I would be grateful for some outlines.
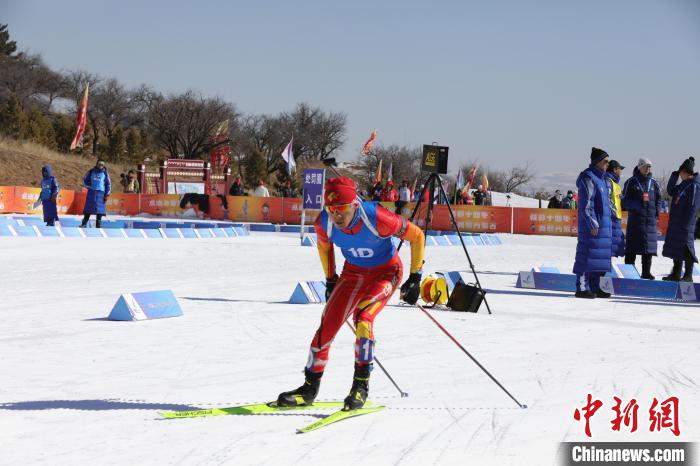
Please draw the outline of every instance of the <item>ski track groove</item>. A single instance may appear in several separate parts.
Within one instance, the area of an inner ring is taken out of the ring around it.
[[[245,435],[239,437],[233,442],[218,450],[208,457],[196,464],[204,466],[210,464],[223,464],[231,458],[229,452],[235,445],[248,438],[256,434],[254,430]],[[223,456],[225,457],[222,460],[217,457]],[[235,454],[235,451],[232,453]]]
[[[698,386],[694,380],[678,369],[673,368],[672,370],[673,370],[679,374],[680,376],[684,378],[688,381],[695,387],[697,388]]]
[[[420,443],[427,437],[428,433],[427,432],[422,434],[419,438],[413,441],[409,447],[403,450],[400,454],[399,458],[394,462],[394,466],[398,466],[411,451]]]
[[[670,369],[669,371],[664,373],[664,374],[668,380],[684,387],[692,388],[692,386],[686,383],[681,381],[673,375]]]

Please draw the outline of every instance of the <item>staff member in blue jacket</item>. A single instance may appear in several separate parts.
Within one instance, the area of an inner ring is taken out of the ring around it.
[[[43,212],[43,219],[47,226],[54,226],[55,222],[59,220],[57,212],[57,199],[60,188],[56,178],[52,175],[52,166],[47,164],[42,167],[42,175],[41,190],[39,200],[41,201]]]
[[[591,162],[588,168],[580,173],[576,183],[578,188],[578,239],[575,262],[573,270],[577,278],[575,296],[581,298],[609,298],[610,294],[600,289],[600,277],[611,270],[612,238],[612,225],[610,200],[607,184],[603,178],[609,163],[609,155],[604,151],[594,147],[591,153]]]
[[[698,262],[694,246],[694,231],[697,213],[700,206],[700,180],[694,170],[694,158],[690,157],[683,162],[678,171],[673,172],[668,180],[667,191],[672,197],[667,235],[663,246],[662,255],[673,259],[673,268],[670,275],[666,276],[662,280],[692,282],[692,275],[694,263]],[[681,279],[681,269],[685,261],[685,272]],[[681,183],[677,184],[680,177]]]
[[[651,273],[652,256],[657,255],[657,226],[661,199],[659,186],[651,173],[652,163],[648,158],[640,158],[637,166],[633,172],[633,176],[626,181],[623,190],[622,205],[624,209],[628,211],[628,220],[626,233],[625,264],[634,264],[638,253],[642,255],[642,271],[641,278],[651,280],[655,278]]]
[[[102,216],[106,215],[106,201],[111,192],[111,183],[109,175],[106,169],[104,161],[98,160],[96,166],[89,170],[86,174],[83,180],[83,184],[88,190],[83,214],[84,214],[81,227],[86,227],[91,214],[96,214],[96,219],[95,227],[100,228]]]

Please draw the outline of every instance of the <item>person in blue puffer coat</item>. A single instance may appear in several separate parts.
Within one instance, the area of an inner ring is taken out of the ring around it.
[[[661,204],[661,198],[659,185],[651,173],[652,163],[648,158],[640,158],[638,163],[633,172],[633,176],[625,182],[622,195],[622,207],[628,211],[628,218],[626,234],[625,257],[625,264],[635,264],[636,254],[641,254],[642,269],[641,278],[652,280],[656,278],[651,274],[652,256],[657,255],[658,220]]]
[[[600,277],[611,270],[612,238],[612,224],[609,194],[607,185],[604,179],[604,175],[609,163],[609,155],[604,151],[594,147],[591,152],[591,162],[588,168],[580,173],[576,183],[578,188],[578,239],[575,262],[573,271],[576,275],[576,297],[583,298],[607,298],[611,295],[600,289]]]
[[[621,225],[622,217],[621,190],[619,184],[622,171],[625,167],[615,160],[611,160],[604,175],[607,186],[609,191],[612,223],[612,256],[621,257],[625,255],[625,238]]]
[[[678,171],[673,172],[668,180],[667,191],[672,197],[670,205],[670,213],[667,233],[663,248],[662,255],[673,259],[673,268],[670,275],[663,277],[663,280],[672,281],[683,281],[692,282],[693,265],[698,261],[694,246],[694,232],[697,214],[700,204],[700,179],[694,169],[694,157],[689,157],[682,164]],[[681,269],[685,261],[685,272],[681,279]],[[681,183],[677,184],[680,177]]]
[[[111,183],[109,175],[106,169],[104,161],[98,160],[96,166],[89,170],[86,174],[83,180],[83,184],[88,190],[84,209],[83,213],[84,215],[81,226],[82,228],[86,227],[91,214],[96,214],[96,220],[95,226],[100,229],[102,217],[106,214],[106,201],[111,192]]]
[[[57,212],[57,200],[60,188],[60,187],[56,179],[53,175],[51,165],[46,164],[42,168],[42,175],[41,190],[39,198],[41,202],[43,211],[43,219],[47,226],[54,226],[55,222],[59,220]]]

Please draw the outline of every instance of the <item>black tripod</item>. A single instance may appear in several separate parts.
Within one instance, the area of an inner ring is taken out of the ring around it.
[[[472,272],[475,278],[477,286],[484,294],[483,300],[485,304],[489,314],[492,314],[490,307],[486,299],[485,292],[482,287],[466,246],[463,239],[455,218],[454,214],[449,203],[449,199],[444,190],[441,179],[438,173],[431,173],[426,181],[418,199],[415,207],[409,219],[413,223],[423,201],[426,190],[428,190],[429,194],[425,225],[423,229],[426,236],[432,220],[434,200],[435,200],[435,187],[438,186],[438,197],[445,200],[450,216],[452,224],[458,236]]]

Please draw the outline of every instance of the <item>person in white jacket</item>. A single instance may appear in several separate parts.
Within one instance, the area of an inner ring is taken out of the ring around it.
[[[270,194],[268,188],[264,185],[264,181],[263,180],[259,180],[253,192],[253,196],[256,197],[270,197]]]

